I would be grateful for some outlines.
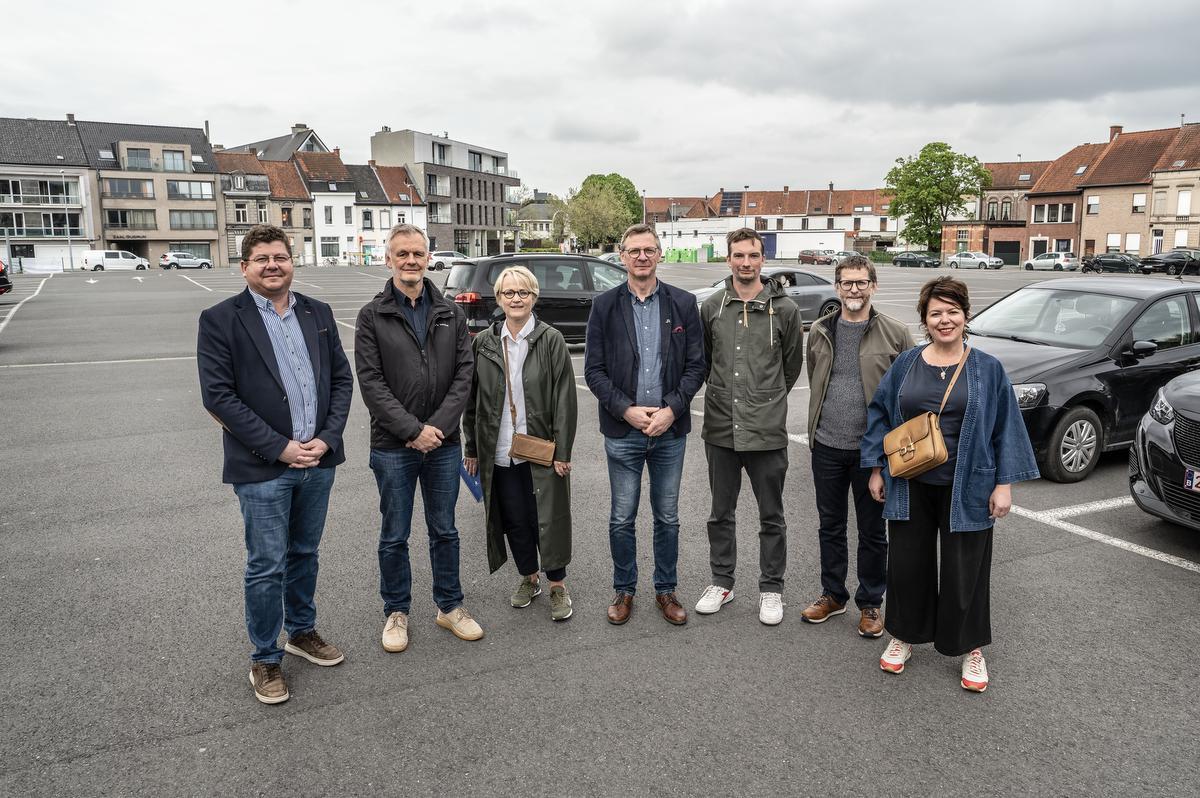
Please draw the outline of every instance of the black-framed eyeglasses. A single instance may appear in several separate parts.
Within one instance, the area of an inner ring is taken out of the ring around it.
[[[844,290],[850,290],[856,288],[860,290],[865,290],[870,286],[872,281],[865,279],[859,280],[845,280],[839,281],[838,285]]]
[[[292,256],[288,255],[277,255],[271,256],[261,255],[250,259],[250,262],[260,267],[264,267],[270,263],[274,262],[275,264],[280,266],[288,264],[292,262]]]
[[[623,250],[624,253],[629,254],[632,258],[637,259],[644,255],[647,258],[651,258],[658,254],[660,251],[658,247],[644,247],[642,248],[628,248]]]
[[[514,297],[518,297],[522,299],[526,299],[536,293],[529,290],[521,289],[516,290],[512,289],[507,289],[500,292],[500,295],[507,299],[513,299]]]

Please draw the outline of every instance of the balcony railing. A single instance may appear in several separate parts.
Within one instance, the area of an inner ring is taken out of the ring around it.
[[[215,201],[215,197],[212,195],[205,196],[173,191],[168,190],[168,199],[186,201]]]
[[[260,179],[246,178],[241,186],[237,186],[231,178],[226,176],[221,178],[222,191],[226,193],[270,193],[269,179]]]
[[[160,159],[126,158],[122,168],[126,171],[146,171],[180,173],[189,173],[193,171],[189,162],[185,160],[181,162],[176,161],[166,162]]]
[[[40,195],[18,194],[0,194],[0,204],[35,205],[81,205],[79,195]]]
[[[108,222],[105,226],[108,229],[144,230],[158,230],[157,223],[128,222],[119,223]]]
[[[444,214],[430,214],[428,218],[428,224],[452,224],[450,213]]]
[[[177,223],[171,223],[170,229],[175,230],[216,230],[217,226],[215,222],[210,224],[206,223]]]
[[[107,198],[136,199],[140,199],[153,200],[156,196],[152,193],[144,193],[125,191],[106,191],[102,191],[102,197]]]
[[[0,228],[0,237],[27,238],[41,238],[60,237],[67,238],[67,227],[46,227],[42,228],[24,227],[22,228]],[[76,237],[82,236],[82,229],[78,227],[71,227],[70,235]]]

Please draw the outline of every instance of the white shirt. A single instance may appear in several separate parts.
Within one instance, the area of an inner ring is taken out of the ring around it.
[[[523,366],[530,347],[527,339],[534,329],[535,320],[532,314],[516,337],[512,336],[506,321],[501,324],[501,346],[507,348],[508,374],[508,386],[511,386],[511,399],[516,409],[516,432],[527,434],[523,381]],[[509,458],[509,452],[514,431],[509,403],[509,392],[506,386],[504,405],[502,410],[494,460],[496,464],[505,467],[525,461]]]

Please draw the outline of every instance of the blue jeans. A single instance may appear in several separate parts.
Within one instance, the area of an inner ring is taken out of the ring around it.
[[[316,623],[315,590],[318,572],[318,548],[322,536],[335,468],[289,469],[277,478],[263,482],[233,484],[244,520],[247,560],[244,579],[245,612],[247,631],[255,650],[252,657],[253,662],[280,663],[283,651],[278,645],[279,630],[285,627],[289,637],[314,629]]]
[[[616,592],[636,594],[637,578],[635,522],[640,502],[643,465],[649,470],[650,497],[653,520],[654,586],[656,593],[674,592],[677,584],[678,533],[679,527],[677,505],[686,445],[686,436],[675,436],[669,431],[658,437],[650,438],[638,431],[631,431],[624,438],[604,437],[610,483],[611,505],[609,528],[610,546],[614,567],[613,587]]]
[[[458,495],[461,447],[456,443],[441,446],[426,454],[410,448],[370,450],[370,465],[375,475],[379,491],[382,520],[378,552],[380,572],[380,589],[386,615],[397,611],[408,613],[411,605],[411,573],[408,548],[416,483],[420,480],[432,571],[434,601],[442,612],[449,612],[463,603],[459,574],[460,542],[455,523],[455,507]]]

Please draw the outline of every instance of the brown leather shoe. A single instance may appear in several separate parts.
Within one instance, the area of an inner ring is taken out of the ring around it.
[[[879,608],[872,607],[861,610],[861,615],[858,627],[858,633],[862,636],[868,638],[878,638],[882,636],[884,628],[882,615]]]
[[[302,657],[317,665],[324,666],[334,666],[344,661],[344,655],[333,645],[323,640],[321,636],[314,629],[289,638],[284,648],[288,653]]]
[[[674,592],[656,594],[656,600],[664,619],[670,623],[676,625],[684,625],[687,621],[687,612],[679,602]]]
[[[801,613],[804,621],[816,624],[823,623],[832,616],[842,614],[846,611],[845,604],[839,604],[829,594],[823,594]]]
[[[632,609],[633,596],[630,594],[617,592],[615,595],[607,611],[608,620],[611,624],[620,625],[627,622],[630,616]]]
[[[279,663],[252,663],[249,677],[257,700],[265,704],[275,704],[287,701],[290,695]]]

